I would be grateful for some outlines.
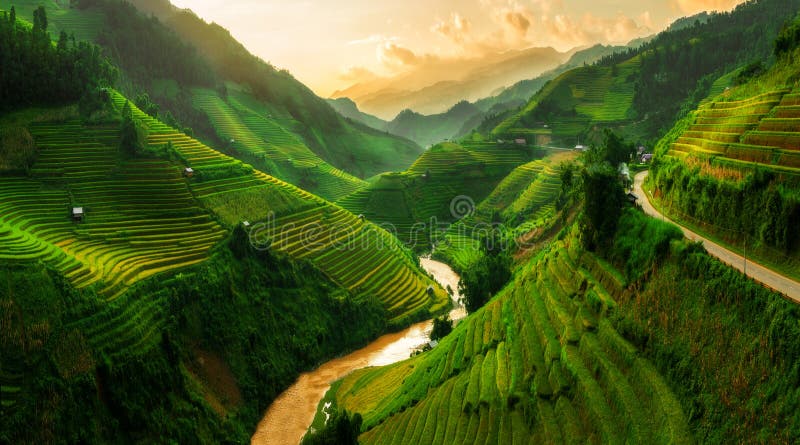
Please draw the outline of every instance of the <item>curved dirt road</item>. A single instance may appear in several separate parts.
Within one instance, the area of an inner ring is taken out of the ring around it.
[[[747,276],[783,294],[796,302],[800,303],[800,283],[777,273],[748,259],[745,267],[745,258],[701,236],[666,217],[657,211],[650,202],[650,196],[643,190],[642,185],[649,171],[644,171],[637,174],[634,179],[634,193],[640,198],[639,203],[646,214],[668,221],[678,226],[687,238],[693,241],[701,241],[708,253],[740,271],[746,271]]]

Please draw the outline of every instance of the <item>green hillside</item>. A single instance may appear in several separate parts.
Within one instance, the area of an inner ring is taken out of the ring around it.
[[[30,19],[33,15],[33,11],[40,6],[44,6],[47,12],[49,24],[48,28],[53,35],[58,35],[61,31],[74,36],[76,40],[94,41],[101,31],[104,19],[103,15],[100,11],[92,10],[82,10],[70,7],[69,2],[56,0],[28,1],[11,1],[4,9],[9,9],[11,5],[16,8],[18,16]]]
[[[489,195],[477,205],[473,214],[467,216],[452,224],[443,235],[438,238],[432,256],[447,262],[457,271],[467,270],[481,255],[479,237],[487,233],[492,226],[501,225],[506,242],[516,242],[523,246],[528,243],[527,237],[552,225],[558,212],[557,201],[561,193],[560,163],[575,158],[575,152],[565,152],[551,155],[540,160],[532,161],[518,167],[505,177]]]
[[[797,278],[800,261],[800,238],[793,226],[800,216],[800,87],[796,81],[800,68],[796,61],[797,51],[785,55],[767,72],[708,99],[695,111],[682,121],[660,142],[650,182],[667,214],[691,225],[738,250],[760,259]],[[731,81],[733,76],[725,76],[721,81]]]
[[[440,310],[449,304],[448,297],[440,288],[434,296],[429,296],[425,289],[433,282],[423,275],[413,259],[388,232],[361,220],[353,214],[303,190],[265,174],[228,156],[224,155],[173,129],[134,108],[134,116],[147,128],[149,146],[154,147],[172,146],[185,160],[186,165],[196,170],[195,177],[189,180],[191,189],[204,206],[216,214],[225,225],[233,226],[247,220],[263,231],[255,235],[255,239],[268,242],[270,247],[286,253],[292,257],[310,260],[336,283],[358,295],[372,296],[384,302],[394,322],[401,322],[405,318]],[[125,98],[117,94],[113,98],[118,107],[124,106]]]
[[[226,99],[221,98],[215,91],[204,89],[195,90],[193,96],[195,107],[208,115],[219,136],[228,143],[227,148],[232,155],[245,159],[266,172],[329,200],[334,200],[347,195],[366,185],[364,181],[332,166],[324,161],[307,147],[297,136],[286,129],[293,122],[290,115],[279,116],[279,110],[274,110],[262,103],[255,100],[245,92],[235,90],[233,85],[229,85]]]
[[[425,147],[447,140],[460,138],[463,126],[471,120],[482,116],[481,110],[469,102],[463,101],[452,107],[445,113],[424,116],[409,110],[405,110],[397,115],[394,119],[387,124],[387,131],[413,140]]]
[[[748,281],[683,241],[676,241],[678,230],[629,210],[622,218],[610,257],[616,265],[656,266],[644,277],[619,272],[617,266],[581,248],[576,229],[562,232],[557,241],[517,268],[513,281],[489,303],[463,321],[431,351],[394,365],[357,371],[335,386],[332,395],[340,409],[361,413],[364,423],[360,440],[364,443],[661,443],[794,441],[798,433],[793,408],[796,349],[785,337],[770,334],[778,327],[796,330],[794,305]],[[665,251],[657,247],[661,242],[669,246]]]
[[[207,260],[209,251],[224,235],[225,229],[245,220],[267,220],[271,211],[276,219],[269,235],[282,242],[275,247],[294,256],[310,259],[339,284],[359,294],[370,294],[384,301],[395,320],[429,308],[441,308],[448,302],[443,292],[431,299],[425,291],[429,283],[413,260],[388,233],[327,202],[216,151],[133,108],[136,119],[144,125],[149,146],[156,150],[172,150],[179,163],[153,158],[128,158],[116,148],[120,130],[117,124],[85,126],[73,118],[58,122],[14,123],[7,130],[30,135],[36,145],[36,158],[27,175],[7,175],[2,178],[3,205],[1,210],[3,261],[44,261],[64,273],[73,285],[81,289],[96,284],[100,294],[111,300],[123,293],[131,284],[155,274]],[[84,207],[85,221],[77,223],[70,221],[70,208]],[[182,164],[196,170],[195,177],[188,180],[181,175]],[[125,104],[125,97],[113,92],[112,98],[119,110]],[[352,242],[343,248],[334,243],[343,239]],[[356,270],[346,265],[355,263],[361,265]]]
[[[557,143],[573,145],[579,141],[579,135],[592,125],[602,125],[617,127],[629,124],[636,118],[637,114],[633,109],[634,84],[629,78],[639,67],[639,58],[633,58],[615,67],[592,66],[577,68],[566,72],[545,85],[526,106],[507,118],[492,131],[492,136],[509,138],[520,137],[546,141],[553,138]]]
[[[560,146],[587,145],[600,142],[594,137],[597,127],[612,127],[634,141],[649,142],[661,137],[687,110],[691,110],[711,92],[713,81],[724,74],[755,61],[767,62],[771,55],[774,39],[787,19],[788,11],[797,11],[800,5],[796,0],[763,0],[741,4],[730,12],[713,14],[703,21],[698,20],[690,25],[685,23],[662,33],[638,47],[605,56],[591,66],[583,66],[567,72],[546,83],[528,103],[517,111],[487,119],[479,130],[494,137],[526,137],[545,143],[551,141]]]
[[[243,155],[267,153],[268,159],[263,164],[247,157],[246,162],[268,170],[275,176],[333,199],[344,193],[352,192],[360,183],[351,176],[368,177],[381,172],[405,169],[422,150],[414,143],[342,118],[324,101],[286,72],[276,70],[272,66],[253,56],[224,29],[215,24],[208,25],[188,10],[178,10],[166,2],[132,2],[148,14],[141,13],[131,4],[117,0],[81,0],[76,2],[47,1],[43,4],[52,25],[49,30],[54,35],[63,30],[74,37],[98,43],[122,70],[121,90],[133,99],[145,91],[155,103],[162,119],[167,112],[185,127],[190,127],[198,136],[215,145],[229,141],[234,131],[220,119],[225,112],[212,103],[195,98],[197,88],[217,91],[228,102],[226,82],[233,82],[234,93],[250,110],[236,109],[240,120],[247,119],[251,111],[268,110],[274,118],[257,117],[289,139],[263,139],[263,122],[241,121],[239,125],[255,127],[258,139],[242,137]],[[314,167],[289,165],[299,144],[305,155],[315,154]],[[30,20],[33,12],[42,2],[21,0],[15,3],[20,16]],[[150,11],[158,12],[160,20],[150,20]],[[172,60],[183,60],[176,65]]]
[[[182,40],[197,50],[204,60],[220,78],[244,86],[250,97],[251,104],[255,101],[260,103],[257,108],[268,107],[275,116],[285,116],[288,122],[280,122],[285,130],[293,134],[312,151],[329,164],[358,177],[365,178],[383,172],[405,169],[422,151],[415,143],[343,118],[324,100],[316,96],[312,91],[292,77],[288,72],[278,70],[253,55],[230,35],[228,31],[216,24],[208,24],[188,10],[182,10],[172,7],[168,1],[135,0],[131,2],[147,14],[152,13]],[[342,181],[336,176],[333,188]]]
[[[430,246],[431,235],[456,219],[450,205],[459,200],[472,207],[486,197],[501,180],[517,166],[529,161],[534,154],[529,147],[515,145],[475,142],[467,142],[460,144],[446,142],[431,147],[405,172],[384,174],[372,181],[367,187],[339,200],[338,204],[356,214],[364,215],[368,220],[394,231],[399,238],[413,247],[424,250]]]
[[[388,122],[375,116],[360,111],[355,103],[351,99],[344,97],[346,98],[327,99],[327,101],[338,113],[347,118],[361,123],[380,131],[386,131]]]

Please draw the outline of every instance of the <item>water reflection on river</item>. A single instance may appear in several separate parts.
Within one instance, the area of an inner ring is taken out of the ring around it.
[[[360,350],[325,363],[315,370],[301,375],[297,381],[274,401],[263,418],[251,440],[251,444],[266,445],[298,444],[314,419],[319,402],[330,387],[331,383],[358,369],[370,366],[381,366],[391,364],[408,358],[412,352],[428,342],[433,323],[429,320],[412,326],[397,333],[384,335]],[[421,264],[442,286],[451,288],[454,292],[453,299],[458,302],[459,297],[457,293],[459,277],[445,264],[422,257]],[[450,316],[452,320],[459,320],[465,317],[466,313],[463,307],[457,307],[451,311]]]

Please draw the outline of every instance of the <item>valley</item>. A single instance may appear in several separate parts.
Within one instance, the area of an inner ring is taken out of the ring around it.
[[[416,351],[429,342],[432,325],[431,320],[415,324],[399,332],[385,335],[377,339],[364,348],[328,362],[311,372],[301,375],[297,381],[274,401],[259,424],[250,443],[267,445],[272,444],[299,443],[311,425],[323,398],[332,383],[359,369],[378,366],[385,366],[408,359]],[[446,264],[427,259],[421,259],[423,266],[442,285],[457,289],[459,278]],[[460,297],[456,291],[452,297],[455,308],[449,314],[450,320],[457,322],[465,317],[466,313],[458,301]]]
[[[224,8],[175,0],[17,0],[0,6],[0,444],[58,443],[449,444],[795,443],[800,441],[800,230],[800,0],[752,0],[709,13],[683,3],[670,9],[621,2],[613,19],[602,2],[579,18],[571,4],[463,2],[457,11],[443,1],[404,9],[380,1],[353,15],[353,3],[249,4],[234,0]],[[327,99],[318,95],[320,84],[302,83],[284,63],[336,85],[351,84]],[[551,21],[556,18],[583,32],[568,35]]]

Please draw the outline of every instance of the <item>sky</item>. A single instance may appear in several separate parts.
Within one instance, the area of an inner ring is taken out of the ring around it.
[[[743,0],[352,0],[171,0],[176,6],[191,9],[208,22],[215,22],[226,28],[253,53],[280,69],[286,69],[321,96],[328,97],[336,90],[377,77],[389,77],[413,70],[428,62],[443,59],[479,58],[489,54],[534,47],[551,46],[561,51],[597,43],[622,43],[661,31],[677,18],[708,10],[729,10]]]

